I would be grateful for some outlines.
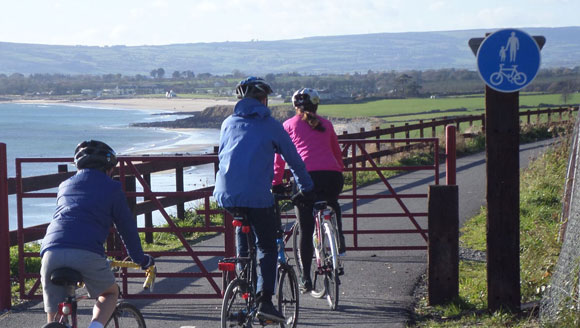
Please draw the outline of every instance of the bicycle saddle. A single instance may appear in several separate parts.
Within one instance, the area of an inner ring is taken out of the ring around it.
[[[316,210],[322,210],[326,208],[327,206],[327,202],[325,201],[317,201],[316,203],[315,201],[314,208]]]
[[[75,286],[83,282],[83,278],[81,274],[77,271],[73,269],[64,267],[66,268],[62,268],[56,269],[52,272],[50,276],[50,280],[56,285],[65,286]]]
[[[232,208],[226,208],[227,211],[234,217],[243,217],[245,218],[247,214],[247,209],[242,207],[234,207]]]

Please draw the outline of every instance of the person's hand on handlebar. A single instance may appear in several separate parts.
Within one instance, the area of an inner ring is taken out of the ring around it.
[[[302,190],[292,195],[291,199],[294,204],[311,204],[315,202],[316,198],[316,194],[313,190],[307,191],[302,191]]]
[[[146,253],[143,259],[140,264],[143,271],[155,264],[154,258],[151,256],[147,254]]]
[[[281,183],[282,184],[273,185],[272,188],[272,192],[273,194],[284,195],[290,195],[292,191],[292,184],[288,183],[287,184]]]
[[[287,188],[283,185],[285,184],[277,184],[272,186],[272,193],[275,194],[282,194],[286,193]]]

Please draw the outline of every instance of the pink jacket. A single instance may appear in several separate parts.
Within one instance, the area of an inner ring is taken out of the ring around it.
[[[338,139],[331,122],[317,115],[318,119],[325,128],[324,132],[317,131],[311,128],[306,122],[301,120],[299,115],[297,115],[283,122],[283,127],[288,133],[304,163],[305,163],[307,171],[335,171],[342,172],[344,168],[342,157],[342,153],[338,143]],[[273,186],[282,183],[285,167],[285,162],[279,154],[275,155]]]

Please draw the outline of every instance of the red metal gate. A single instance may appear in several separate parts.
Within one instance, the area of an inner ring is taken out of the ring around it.
[[[217,260],[235,253],[233,231],[228,223],[232,218],[223,211],[211,206],[212,186],[188,190],[183,187],[183,168],[210,165],[216,170],[218,161],[216,154],[191,156],[143,156],[119,157],[120,164],[117,173],[129,200],[134,200],[132,205],[135,215],[146,215],[157,210],[167,223],[167,227],[153,226],[140,227],[139,231],[146,234],[173,233],[181,242],[182,248],[177,250],[147,252],[156,257],[159,267],[159,277],[162,284],[155,293],[142,293],[137,286],[144,274],[125,270],[121,276],[123,293],[125,298],[221,298],[221,287],[215,280],[222,275],[217,269]],[[408,204],[424,204],[426,209],[427,191],[419,193],[404,193],[397,190],[386,176],[387,172],[425,172],[435,185],[439,183],[438,138],[422,138],[417,139],[341,140],[346,167],[345,175],[350,175],[352,187],[341,195],[341,201],[348,249],[354,251],[377,250],[427,250],[427,229],[421,221],[427,216],[427,211],[415,211]],[[22,163],[72,163],[72,158],[18,158],[16,162],[15,193],[17,197],[19,268],[20,298],[25,299],[40,298],[39,272],[25,272],[25,259],[39,256],[38,252],[25,250],[25,243],[42,238],[48,224],[24,228],[23,201],[28,198],[56,198],[55,187],[75,172],[71,172],[35,177],[22,177]],[[203,216],[203,225],[199,227],[180,227],[168,213],[166,207],[199,200],[197,213]],[[431,153],[431,162],[424,165],[395,166],[383,158],[409,152]],[[154,191],[149,174],[168,170],[176,170],[176,191]],[[380,182],[380,188],[369,191],[367,186],[360,186],[360,175],[374,171]],[[188,243],[184,234],[194,232],[214,234],[212,238],[193,246]],[[124,257],[126,252],[114,238],[107,243],[107,251],[109,256]],[[404,243],[390,244],[395,235],[417,235],[420,241],[414,244]],[[390,223],[406,219],[409,228],[391,228]],[[218,224],[211,220],[217,216],[223,216],[223,220]],[[52,213],[52,208],[47,215],[47,222]],[[175,263],[182,263],[181,267],[175,268]],[[380,236],[390,236],[385,240]]]
[[[435,184],[439,184],[439,147],[437,138],[420,138],[418,139],[390,139],[368,140],[364,139],[348,140],[341,140],[346,169],[352,176],[352,189],[343,192],[340,199],[350,202],[352,209],[343,213],[343,226],[352,226],[351,230],[343,229],[346,236],[352,235],[352,247],[347,240],[347,250],[427,250],[428,230],[425,223],[421,224],[417,218],[427,218],[427,189],[422,193],[406,193],[398,192],[385,176],[386,172],[393,172],[397,175],[408,172],[432,171],[425,178]],[[397,245],[377,244],[377,239],[373,240],[373,245],[364,245],[360,239],[364,236],[379,235],[390,236],[401,235],[420,235],[420,240],[410,244],[406,242]],[[401,154],[411,154],[418,151],[424,154],[431,154],[431,163],[408,165],[393,165],[393,161],[386,161],[381,165],[381,158]],[[373,172],[380,180],[379,184],[385,190],[366,191],[364,186],[360,186],[358,182],[358,175],[364,172]],[[424,212],[412,212],[408,206],[409,202],[424,204]],[[399,224],[389,229],[395,219],[407,219],[411,226],[401,228]],[[368,206],[361,210],[361,202],[373,202],[373,206]],[[376,221],[372,224],[364,224],[370,228],[361,227],[362,222],[372,220]],[[353,218],[350,225],[347,218]],[[371,152],[368,148],[374,148]]]

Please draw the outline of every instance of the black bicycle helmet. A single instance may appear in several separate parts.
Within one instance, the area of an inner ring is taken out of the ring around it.
[[[87,168],[108,170],[109,169],[116,166],[118,162],[115,151],[109,146],[103,142],[95,140],[82,141],[75,149],[74,162],[78,170]]]
[[[273,92],[272,88],[261,78],[251,76],[244,80],[240,81],[236,87],[236,92],[238,99],[247,98],[254,98],[260,100],[266,97]]]
[[[320,102],[320,98],[318,93],[315,89],[307,88],[301,88],[294,93],[292,99],[294,107],[302,107],[307,110],[312,109],[316,110],[318,105]]]

